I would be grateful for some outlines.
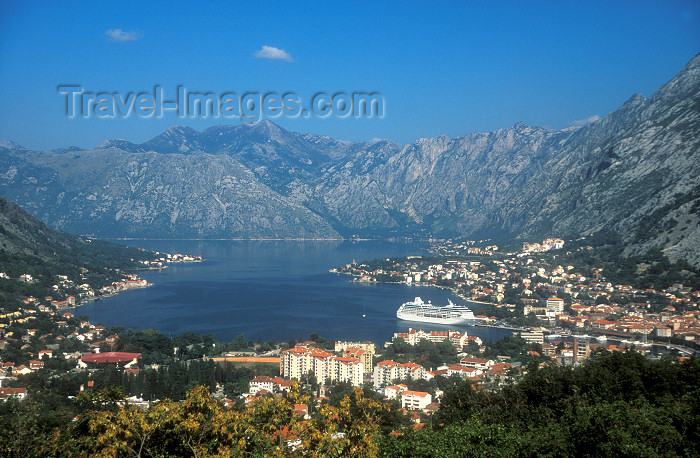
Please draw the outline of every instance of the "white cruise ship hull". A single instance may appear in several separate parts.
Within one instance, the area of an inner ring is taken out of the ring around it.
[[[474,325],[480,321],[466,306],[457,306],[450,301],[448,306],[438,307],[428,303],[424,303],[420,297],[416,297],[413,302],[405,302],[397,311],[397,317],[402,320],[447,325]]]
[[[438,324],[451,325],[473,325],[480,321],[478,320],[471,320],[463,318],[448,318],[430,317],[426,317],[397,313],[397,317],[402,320],[426,323]]]

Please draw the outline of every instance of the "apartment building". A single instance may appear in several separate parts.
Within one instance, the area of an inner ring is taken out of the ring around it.
[[[415,380],[424,378],[425,374],[425,370],[422,366],[412,362],[402,363],[403,364],[390,360],[386,360],[377,364],[374,369],[373,374],[374,387],[378,388],[390,385],[394,380],[398,379],[402,380],[408,378]]]
[[[326,380],[348,382],[355,386],[362,385],[364,369],[363,363],[359,359],[352,357],[340,357],[328,352],[312,347],[299,345],[282,353],[280,363],[280,373],[286,378],[300,380],[302,376],[311,372],[320,384],[324,384]]]

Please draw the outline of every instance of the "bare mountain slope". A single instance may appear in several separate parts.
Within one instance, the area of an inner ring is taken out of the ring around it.
[[[176,126],[140,146],[123,140],[110,140],[91,150],[67,149],[42,152],[29,151],[11,142],[0,142],[0,192],[49,224],[67,231],[109,236],[178,237],[278,237],[283,238],[418,234],[506,237],[574,236],[606,229],[620,234],[628,245],[627,253],[638,253],[654,246],[663,247],[672,259],[683,258],[700,266],[700,56],[695,56],[681,72],[648,99],[637,94],[605,118],[585,126],[553,132],[521,123],[489,133],[475,133],[456,138],[444,137],[421,139],[404,147],[388,141],[352,144],[314,135],[289,132],[266,120],[254,125],[212,127],[202,132]]]

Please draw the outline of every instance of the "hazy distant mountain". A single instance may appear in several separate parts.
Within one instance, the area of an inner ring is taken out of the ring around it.
[[[384,140],[361,143],[338,142],[327,137],[289,132],[267,120],[253,125],[214,126],[202,132],[177,125],[140,146],[123,140],[108,140],[95,149],[35,152],[0,142],[0,192],[52,226],[72,232],[111,236],[172,237],[335,237],[353,235],[430,234],[452,236],[575,236],[607,228],[624,236],[631,253],[662,245],[672,258],[683,257],[700,266],[700,56],[696,56],[679,74],[648,98],[637,94],[604,119],[586,125],[553,132],[520,123],[494,132],[425,139],[403,146]]]

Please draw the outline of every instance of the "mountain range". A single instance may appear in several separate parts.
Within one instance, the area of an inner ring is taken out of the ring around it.
[[[385,140],[357,144],[323,136],[290,132],[267,120],[254,124],[214,126],[202,132],[176,125],[146,143],[136,144],[123,140],[108,140],[91,149],[69,148],[34,152],[7,140],[0,141],[0,193],[49,225],[68,232],[105,237],[186,238],[325,238],[416,235],[531,239],[546,236],[574,237],[605,230],[619,235],[626,245],[626,254],[637,254],[658,246],[673,260],[682,258],[700,267],[700,55],[696,55],[677,75],[647,98],[637,93],[604,119],[554,132],[521,123],[489,133],[473,133],[460,137],[423,138],[404,146]]]

